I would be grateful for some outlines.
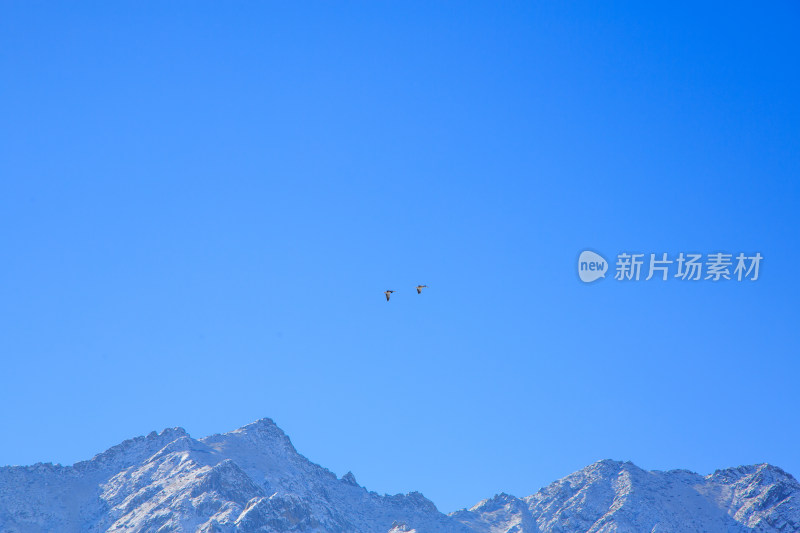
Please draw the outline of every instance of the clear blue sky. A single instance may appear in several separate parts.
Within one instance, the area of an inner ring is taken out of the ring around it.
[[[800,475],[800,402],[798,205],[800,201],[800,10],[793,1],[761,6],[725,3],[531,5],[527,2],[312,2],[100,2],[70,3],[11,1],[0,6],[0,349],[2,360],[0,464],[81,461],[128,437],[180,425],[196,437],[231,430],[261,417],[273,417],[305,456],[378,492],[421,491],[447,512],[503,491],[523,496],[600,458],[630,460],[647,469],[687,468],[707,474],[716,468],[767,461]],[[584,247],[612,256],[618,252],[759,252],[765,257],[758,282],[580,283],[574,263]],[[412,288],[419,282],[431,287],[419,297]],[[398,290],[387,305],[382,291]]]

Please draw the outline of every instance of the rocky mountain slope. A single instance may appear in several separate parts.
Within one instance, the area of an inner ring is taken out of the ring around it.
[[[418,533],[645,532],[699,531],[708,532],[800,532],[800,484],[790,475],[768,464],[726,469],[705,477],[687,471],[647,472],[630,463],[600,461],[522,499],[502,494],[446,516],[421,494],[381,495],[365,490],[349,473],[340,478],[298,454],[285,434],[268,418],[231,432],[194,440],[180,427],[129,440],[89,460],[69,466],[47,464],[0,468],[0,532],[245,532]]]
[[[790,475],[776,467],[765,464],[720,470],[706,477],[684,470],[662,472],[642,470],[633,464],[605,460],[598,462],[553,483],[535,494],[521,499],[503,493],[483,501],[470,509],[455,512],[450,516],[478,533],[571,532],[737,532],[800,532],[800,484]]]

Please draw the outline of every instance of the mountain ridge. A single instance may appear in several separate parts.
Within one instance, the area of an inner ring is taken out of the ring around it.
[[[600,460],[523,498],[501,493],[446,515],[419,492],[382,496],[359,485],[351,471],[340,477],[297,452],[288,436],[270,418],[264,418],[232,431],[195,439],[178,426],[126,440],[93,457],[70,466],[49,463],[0,467],[0,531],[12,533],[44,532],[218,532],[377,533],[398,532],[464,533],[637,532],[702,531],[727,533],[800,531],[800,484],[790,473],[767,463],[719,469],[705,476],[686,470],[646,471],[628,461]]]

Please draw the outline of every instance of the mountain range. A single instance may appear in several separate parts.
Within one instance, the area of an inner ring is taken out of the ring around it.
[[[47,464],[0,467],[0,533],[144,532],[375,533],[445,533],[712,532],[729,533],[762,532],[800,533],[800,485],[794,477],[775,466],[763,464],[724,469],[704,476],[686,470],[646,471],[630,463],[602,459],[524,498],[500,494],[448,515],[438,511],[435,505],[418,492],[382,496],[359,485],[351,472],[341,477],[299,455],[284,432],[269,419],[263,419],[236,430],[195,440],[179,427],[125,441],[90,459],[70,466]]]

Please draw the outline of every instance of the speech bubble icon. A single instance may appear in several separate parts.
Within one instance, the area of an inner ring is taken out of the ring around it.
[[[600,278],[604,278],[608,268],[608,262],[600,255],[592,251],[587,250],[580,253],[578,264],[578,273],[582,282],[589,283],[595,281]]]

